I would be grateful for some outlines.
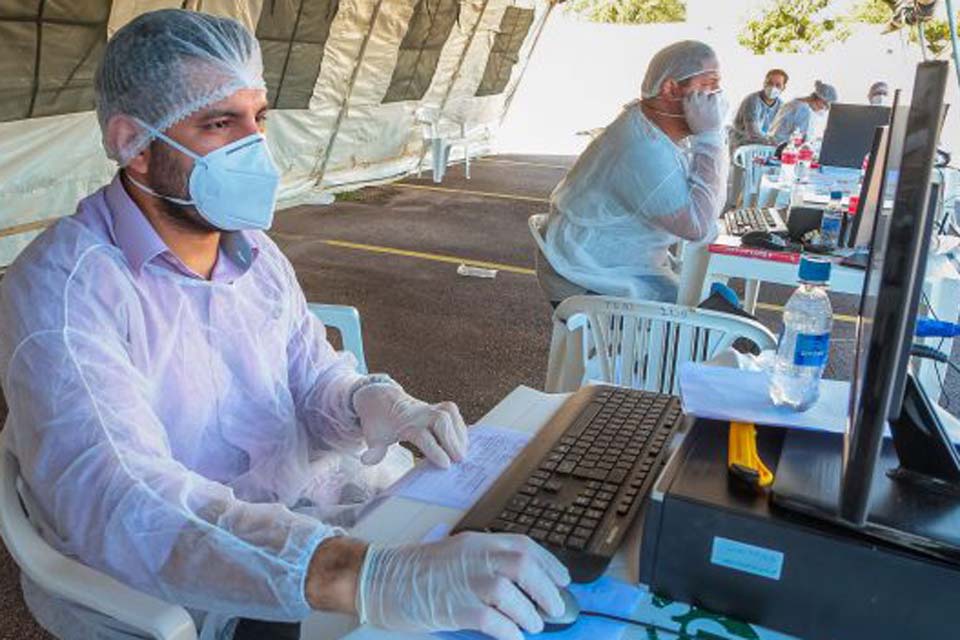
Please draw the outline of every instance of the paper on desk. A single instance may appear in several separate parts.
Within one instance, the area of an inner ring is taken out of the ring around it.
[[[806,411],[800,412],[784,407],[776,407],[769,398],[768,387],[769,375],[762,371],[749,371],[688,362],[681,365],[680,376],[681,398],[684,412],[695,417],[728,421],[752,422],[757,424],[840,433],[845,431],[849,404],[850,382],[823,379],[820,384],[820,396],[816,404]]]
[[[431,504],[466,510],[478,500],[530,439],[530,434],[485,425],[469,428],[469,447],[466,459],[446,470],[441,469],[428,463],[421,464],[404,476],[389,490],[390,494]]]

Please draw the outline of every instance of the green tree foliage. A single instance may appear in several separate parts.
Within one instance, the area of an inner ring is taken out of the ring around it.
[[[576,13],[596,22],[630,24],[644,24],[682,22],[686,20],[686,3],[682,0],[571,0],[565,4],[567,11]]]
[[[919,45],[920,40],[916,24],[910,24],[906,12],[912,3],[901,0],[861,0],[853,9],[850,17],[852,21],[869,24],[885,25],[887,33],[906,29],[910,41]],[[930,19],[921,23],[925,42],[929,53],[935,56],[943,55],[949,51],[950,41],[949,25],[946,20],[936,19]]]
[[[738,37],[738,42],[756,54],[764,54],[769,52],[792,53],[806,53],[821,52],[832,43],[845,41],[852,33],[844,21],[823,15],[830,4],[830,0],[771,0],[770,5],[756,17],[748,21]]]

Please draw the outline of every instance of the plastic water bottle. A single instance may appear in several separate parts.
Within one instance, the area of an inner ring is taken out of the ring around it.
[[[792,295],[784,308],[783,325],[769,387],[770,397],[774,404],[803,411],[811,407],[819,398],[819,384],[829,353],[829,341],[833,318],[831,305],[826,289],[830,274],[831,265],[829,261],[805,257],[800,261],[799,272],[800,285]]]
[[[796,165],[798,158],[798,152],[791,140],[781,152],[781,165],[779,179],[780,184],[789,186],[793,185],[796,179]]]
[[[821,242],[826,248],[835,249],[839,246],[840,236],[843,224],[844,213],[842,207],[842,201],[843,193],[840,191],[831,191],[830,201],[822,216],[821,227],[820,231],[821,235]]]
[[[796,176],[797,182],[804,183],[808,181],[811,166],[814,156],[813,146],[808,143],[803,143],[800,147],[797,153],[797,157]]]

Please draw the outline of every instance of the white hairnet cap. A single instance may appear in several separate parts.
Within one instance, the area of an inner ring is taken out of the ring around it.
[[[160,131],[164,131],[197,110],[225,98],[242,89],[265,89],[259,43],[244,26],[235,20],[189,11],[169,9],[144,13],[120,29],[109,42],[95,77],[96,107],[107,155],[123,166],[149,143],[153,136],[145,130],[121,148],[113,148],[121,143],[108,141],[108,124],[112,117],[122,114],[140,119]]]
[[[879,81],[872,84],[868,92],[868,96],[872,96],[880,93],[889,94],[889,88],[887,83],[883,81]]]
[[[819,98],[829,104],[836,102],[838,98],[838,94],[835,88],[831,85],[818,80],[815,83],[815,87],[814,94]]]
[[[706,72],[718,70],[718,63],[716,54],[710,46],[702,42],[690,40],[673,43],[656,53],[648,65],[641,89],[641,96],[646,99],[654,98],[658,95],[664,81],[671,78],[678,82]]]

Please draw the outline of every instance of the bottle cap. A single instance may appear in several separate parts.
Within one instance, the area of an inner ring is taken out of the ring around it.
[[[831,199],[842,200],[843,194],[843,192],[838,190],[834,190],[830,192],[830,197]]]
[[[806,256],[803,256],[800,261],[798,279],[803,282],[816,283],[827,283],[830,278],[832,263],[828,260],[814,258]]]

